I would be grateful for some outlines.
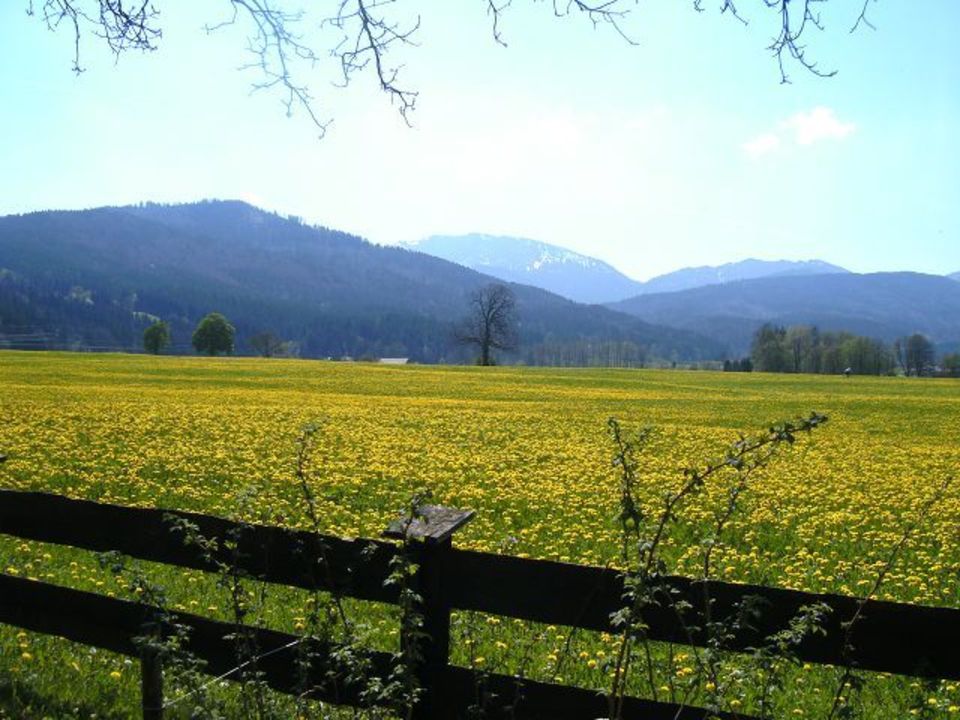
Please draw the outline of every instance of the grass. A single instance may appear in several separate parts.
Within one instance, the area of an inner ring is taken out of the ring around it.
[[[605,420],[614,415],[627,427],[656,426],[640,485],[651,508],[680,480],[679,469],[711,459],[738,434],[817,409],[832,419],[809,443],[767,469],[730,527],[730,542],[719,549],[717,566],[723,579],[854,594],[864,592],[908,518],[946,477],[960,474],[960,445],[955,441],[960,385],[957,381],[697,372],[392,366],[283,360],[174,358],[140,356],[1,352],[0,450],[10,457],[0,468],[0,486],[35,489],[115,503],[190,509],[274,524],[307,526],[294,477],[296,436],[304,423],[321,421],[310,479],[326,531],[350,536],[377,536],[415,490],[428,487],[441,504],[477,509],[477,519],[456,537],[460,546],[583,563],[606,563],[617,556],[617,488]],[[49,702],[122,714],[135,696],[136,669],[58,641],[1,628],[0,679]],[[883,598],[960,608],[960,496],[954,488],[910,545],[880,592]],[[455,651],[463,663],[482,657],[484,666],[500,671],[516,662],[525,643],[535,641],[538,673],[549,678],[562,630],[518,626],[505,635],[489,618],[459,618],[464,634]],[[89,553],[0,537],[0,569],[77,587],[119,592]],[[695,573],[700,533],[724,491],[719,486],[685,516],[666,549],[676,570]],[[912,687],[905,681],[876,682],[874,706],[900,703],[905,714],[918,702],[954,718],[956,687]],[[222,614],[224,598],[203,574],[154,569],[180,607]],[[585,636],[564,665],[566,680],[603,687],[603,639]],[[800,682],[787,711],[816,712],[820,676],[812,670],[814,681]],[[270,615],[271,625],[293,627],[298,616],[295,597]],[[382,643],[389,643],[390,614],[365,609]],[[66,682],[56,671],[73,662],[97,682]],[[256,502],[241,512],[235,497],[246,490],[256,493]]]

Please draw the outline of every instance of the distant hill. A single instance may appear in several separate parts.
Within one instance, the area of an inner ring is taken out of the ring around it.
[[[953,280],[960,281],[960,272],[957,272],[949,275],[947,276]]]
[[[912,332],[924,333],[943,347],[950,347],[960,340],[960,284],[944,277],[914,273],[837,274],[810,276],[784,276],[727,283],[677,292],[639,296],[610,306],[650,322],[667,324],[701,333],[726,344],[732,354],[744,354],[748,351],[753,333],[764,322],[816,325],[825,330],[844,330],[889,341]]]
[[[176,352],[189,352],[190,333],[198,319],[211,310],[223,312],[237,327],[240,352],[250,335],[266,329],[299,344],[303,356],[404,356],[424,362],[469,360],[469,351],[452,343],[451,325],[466,314],[469,294],[493,278],[446,261],[405,249],[376,246],[348,233],[306,225],[235,201],[212,201],[185,205],[148,205],[69,212],[42,212],[0,218],[0,347],[139,347],[143,328],[157,316],[172,324]],[[535,346],[625,341],[644,346],[651,355],[691,360],[722,355],[722,346],[688,331],[657,327],[600,306],[583,306],[533,287],[515,285],[523,345],[515,360],[532,361]]]
[[[687,268],[655,277],[644,283],[639,294],[647,294],[680,291],[700,287],[774,276],[812,275],[836,273],[848,273],[846,269],[819,260],[797,261],[768,261],[753,259],[748,259],[717,266],[704,266]]]
[[[576,301],[586,303],[604,303],[623,299],[639,293],[642,285],[626,276],[605,262],[551,244],[523,238],[477,234],[454,236],[435,235],[407,245],[412,249],[445,259],[506,281],[532,285]]]

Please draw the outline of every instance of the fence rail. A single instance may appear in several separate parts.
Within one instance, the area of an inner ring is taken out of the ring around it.
[[[240,524],[200,514],[115,506],[40,493],[0,491],[0,534],[98,551],[114,550],[139,559],[199,570],[216,570],[216,560],[236,563],[246,572],[265,581],[295,587],[327,590],[358,599],[396,603],[397,590],[384,584],[391,560],[399,551],[395,544],[378,540],[350,540],[274,527]],[[451,718],[463,715],[476,690],[473,671],[449,664],[449,621],[451,609],[469,610],[557,625],[611,632],[610,615],[623,605],[621,575],[612,569],[496,555],[453,548],[449,537],[465,516],[453,515],[421,532],[415,548],[427,635],[421,679],[426,692],[418,712],[419,718]],[[808,636],[796,651],[801,660],[928,678],[960,679],[955,649],[960,646],[960,610],[918,606],[732,583],[698,582],[676,576],[667,582],[693,608],[702,607],[706,590],[718,617],[731,613],[747,598],[759,598],[763,609],[751,630],[739,630],[727,647],[745,651],[786,626],[802,607],[820,602],[832,608],[825,622],[826,635]],[[131,655],[139,654],[132,638],[141,634],[148,610],[140,604],[0,574],[0,622]],[[520,698],[511,718],[599,718],[606,713],[606,700],[594,691],[491,674],[482,681],[501,698]],[[235,625],[180,613],[176,619],[191,629],[188,648],[204,659],[211,674],[223,673],[235,659],[234,647],[223,638],[237,630]],[[706,640],[695,612],[684,621],[669,609],[650,607],[644,614],[651,639],[701,646]],[[211,562],[172,529],[177,521],[191,523],[204,538],[236,538],[238,549]],[[625,717],[688,719],[705,717],[705,710],[633,698],[625,705]],[[264,669],[271,687],[290,693],[294,675],[291,653],[276,653]],[[267,650],[296,643],[296,636],[254,628],[259,647]],[[318,684],[318,698],[353,705],[358,701],[353,689]],[[862,605],[861,616],[851,634],[852,652],[846,647],[844,625]],[[389,655],[372,653],[373,665],[385,668]],[[331,676],[330,667],[314,667],[318,679]],[[316,573],[318,555],[322,554],[324,573]]]

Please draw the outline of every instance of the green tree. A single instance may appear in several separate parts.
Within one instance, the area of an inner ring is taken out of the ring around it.
[[[791,365],[788,349],[786,345],[786,328],[767,323],[758,329],[754,337],[751,349],[751,359],[754,367],[757,371],[768,372],[787,372]]]
[[[960,353],[952,353],[944,356],[942,360],[942,366],[945,373],[951,377],[960,377]]]
[[[788,357],[788,370],[795,373],[809,372],[811,364],[810,360],[815,343],[814,328],[807,326],[797,326],[787,328],[784,342]]]
[[[191,342],[196,351],[213,356],[219,353],[232,353],[234,348],[235,329],[221,313],[211,312],[199,322],[192,336]]]
[[[850,335],[844,339],[840,345],[842,363],[856,374],[868,374],[879,375],[888,373],[893,370],[893,359],[891,354],[882,342],[861,336]]]
[[[162,350],[169,346],[171,341],[171,335],[168,323],[158,320],[145,329],[143,335],[143,346],[146,352],[153,354],[160,354]]]
[[[921,376],[929,373],[933,368],[935,357],[935,351],[932,342],[924,335],[917,333],[905,338],[899,339],[895,345],[895,352],[898,356],[898,360],[907,375]]]

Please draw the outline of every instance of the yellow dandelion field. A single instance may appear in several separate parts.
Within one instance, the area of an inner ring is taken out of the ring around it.
[[[629,430],[653,425],[653,439],[642,459],[641,493],[651,508],[682,481],[682,469],[717,458],[736,436],[815,410],[831,417],[825,426],[781,456],[757,477],[716,556],[717,573],[724,579],[853,594],[864,593],[916,511],[947,478],[960,475],[960,383],[948,380],[773,375],[655,370],[595,370],[408,366],[235,358],[216,359],[4,352],[0,354],[0,452],[9,458],[0,467],[0,485],[123,504],[189,509],[272,524],[307,526],[295,473],[297,435],[306,423],[318,423],[309,475],[326,531],[340,535],[377,537],[418,489],[429,489],[438,503],[477,510],[477,519],[455,537],[461,547],[599,565],[617,557],[618,478],[612,467],[607,419],[614,416]],[[906,548],[879,594],[902,601],[960,607],[960,476]],[[82,553],[0,537],[0,566],[7,572],[82,587],[115,588],[115,582]],[[721,487],[684,512],[668,547],[674,571],[696,573],[700,531],[721,499]],[[42,657],[28,637],[4,627],[0,673],[30,673]],[[491,626],[491,643],[466,651],[476,665],[488,666],[508,650],[509,637]],[[604,662],[604,644],[580,650],[575,662],[592,671]],[[123,688],[122,667],[102,668],[101,682]],[[215,600],[197,596],[193,611],[216,608]]]

